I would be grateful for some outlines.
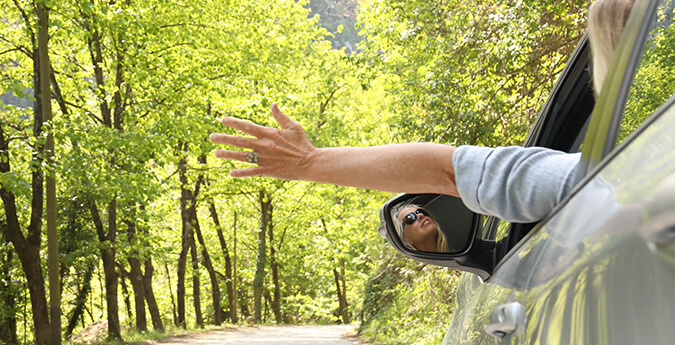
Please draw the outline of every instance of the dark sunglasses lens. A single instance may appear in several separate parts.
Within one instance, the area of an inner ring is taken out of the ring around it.
[[[414,223],[417,219],[415,212],[410,212],[403,217],[402,221],[404,225],[410,225]]]

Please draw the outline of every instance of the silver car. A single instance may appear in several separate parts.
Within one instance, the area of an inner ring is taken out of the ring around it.
[[[644,345],[675,344],[675,24],[675,1],[651,0],[636,3],[623,34],[597,102],[592,94],[588,74],[589,50],[585,37],[579,44],[529,135],[526,146],[545,146],[569,152],[582,152],[582,170],[575,188],[546,218],[534,224],[514,224],[472,213],[457,199],[449,196],[403,194],[389,201],[382,208],[383,234],[394,248],[412,259],[465,271],[459,282],[453,318],[443,344],[636,344]],[[414,251],[405,246],[395,231],[392,212],[406,202],[422,205],[433,215],[448,239],[448,251],[443,253]]]

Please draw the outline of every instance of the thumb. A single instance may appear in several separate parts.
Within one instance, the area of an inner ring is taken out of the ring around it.
[[[281,126],[284,129],[288,129],[293,126],[297,125],[297,123],[289,118],[289,117],[282,113],[275,102],[271,106],[271,111],[274,118]]]

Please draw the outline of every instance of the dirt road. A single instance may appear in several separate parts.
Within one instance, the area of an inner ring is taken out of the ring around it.
[[[208,345],[221,345],[230,344],[253,345],[273,344],[284,345],[353,345],[360,344],[357,338],[346,335],[354,330],[353,326],[341,326],[266,326],[242,327],[231,329],[207,332],[185,336],[168,338],[155,344],[160,345],[183,345],[187,344]]]

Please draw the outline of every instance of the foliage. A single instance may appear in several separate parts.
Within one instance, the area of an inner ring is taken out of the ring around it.
[[[436,344],[440,343],[452,316],[455,292],[457,286],[458,272],[444,268],[430,266],[392,255],[391,260],[382,263],[378,269],[379,273],[368,281],[364,293],[364,300],[360,318],[362,322],[361,329],[365,338],[377,344]]]
[[[620,127],[617,143],[621,142],[638,127],[662,104],[672,95],[667,92],[673,89],[672,85],[675,81],[672,77],[674,71],[672,62],[675,58],[675,29],[672,25],[674,10],[664,5],[659,11],[658,20],[650,34],[650,38],[643,49],[640,65],[636,72],[631,90],[627,100],[625,114],[631,114],[623,118]],[[656,88],[652,85],[662,85]]]
[[[55,164],[42,166],[57,179],[59,237],[64,330],[72,320],[75,334],[106,315],[106,269],[101,263],[105,253],[114,253],[114,272],[119,274],[117,299],[121,324],[134,336],[136,316],[132,301],[136,294],[130,279],[133,260],[153,263],[152,286],[166,331],[173,332],[177,295],[177,261],[184,239],[184,200],[195,201],[195,217],[189,225],[202,231],[205,244],[195,243],[197,269],[187,264],[188,329],[197,323],[195,279],[206,321],[214,322],[214,307],[207,297],[211,290],[204,252],[208,253],[219,279],[222,308],[234,308],[225,294],[227,261],[234,263],[238,315],[243,319],[253,314],[253,286],[262,211],[256,195],[262,190],[271,197],[272,209],[266,253],[278,266],[279,280],[272,276],[271,259],[267,260],[263,280],[265,309],[261,322],[277,322],[270,307],[279,296],[282,323],[342,323],[338,291],[344,290],[350,315],[360,315],[364,335],[382,343],[430,343],[439,341],[451,316],[457,273],[411,262],[394,253],[376,233],[379,206],[392,194],[336,186],[261,178],[230,179],[226,171],[247,164],[221,161],[211,155],[215,147],[206,139],[211,132],[231,132],[219,125],[218,118],[229,116],[277,127],[269,113],[271,102],[278,102],[287,114],[302,124],[316,146],[362,146],[421,140],[449,143],[506,144],[519,142],[581,32],[583,1],[560,4],[533,0],[510,3],[368,0],[361,3],[358,26],[365,38],[359,49],[334,49],[357,41],[353,1],[314,2],[275,0],[264,2],[250,0],[104,1],[67,0],[46,2],[51,8],[49,26],[54,120],[43,127],[56,137]],[[31,222],[31,173],[37,168],[32,161],[46,137],[33,131],[35,56],[33,45],[37,22],[33,0],[0,0],[0,126],[8,147],[0,155],[0,163],[9,163],[8,171],[0,172],[0,187],[15,198],[21,224]],[[32,342],[31,300],[27,294],[26,277],[13,254],[21,251],[0,235],[0,296],[5,302],[0,326],[15,324],[25,343]],[[217,227],[209,211],[211,201],[215,206],[227,251],[221,247]],[[0,226],[6,233],[6,205],[3,198]],[[346,11],[336,9],[334,4],[348,4]],[[44,247],[39,256],[46,262]]]
[[[526,133],[568,57],[580,37],[584,25],[585,1],[554,3],[547,1],[513,1],[505,2],[483,1],[452,1],[446,2],[370,0],[363,2],[360,14],[360,23],[365,36],[366,50],[371,61],[393,77],[388,86],[389,93],[395,100],[392,104],[398,116],[396,122],[398,135],[403,141],[418,140],[460,144],[503,145],[523,143]]]

